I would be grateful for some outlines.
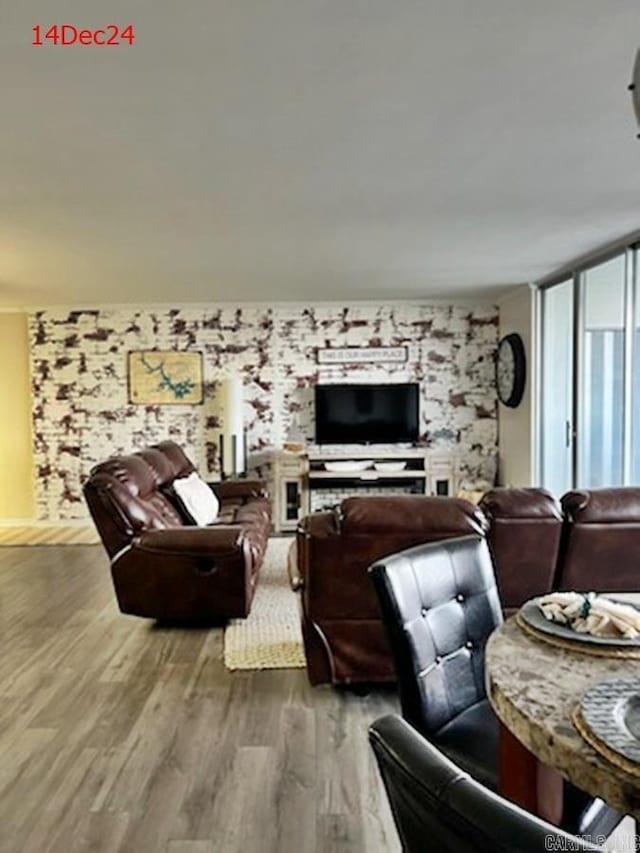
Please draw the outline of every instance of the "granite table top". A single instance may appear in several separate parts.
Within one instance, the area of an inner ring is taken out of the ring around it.
[[[617,810],[640,818],[640,776],[636,777],[613,765],[591,747],[576,730],[571,720],[572,713],[587,688],[599,682],[619,678],[638,678],[640,684],[640,660],[597,657],[555,647],[525,634],[512,617],[490,635],[486,649],[486,677],[488,698],[498,718],[541,762],[556,769],[566,778],[591,795],[600,797]]]

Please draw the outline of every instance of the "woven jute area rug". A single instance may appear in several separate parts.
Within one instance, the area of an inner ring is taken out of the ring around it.
[[[224,633],[224,664],[230,670],[280,669],[289,668],[304,668],[306,664],[302,641],[297,596],[290,588],[287,573],[287,556],[292,543],[292,538],[270,538],[249,617],[230,621]]]

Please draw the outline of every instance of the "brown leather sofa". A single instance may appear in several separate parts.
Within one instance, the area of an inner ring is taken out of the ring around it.
[[[227,481],[211,485],[221,502],[217,522],[207,527],[192,526],[180,513],[179,505],[172,500],[171,485],[175,479],[186,476],[196,469],[177,443],[166,441],[133,454],[113,457],[95,467],[84,485],[84,494],[92,516],[111,561],[111,572],[121,612],[164,621],[187,623],[218,623],[232,617],[246,617],[249,613],[270,530],[270,506],[264,483],[252,480]]]
[[[395,680],[394,669],[373,585],[367,575],[368,567],[380,559],[420,543],[486,532],[486,519],[474,505],[464,500],[449,498],[413,496],[347,498],[336,511],[315,513],[301,520],[297,533],[298,569],[301,585],[302,628],[309,678],[312,684],[330,682],[335,684]]]
[[[503,609],[508,616],[530,598],[557,589],[608,591],[640,591],[640,567],[635,555],[640,553],[640,488],[620,488],[570,492],[559,501],[544,489],[494,489],[485,495],[478,508],[463,500],[441,497],[349,498],[333,513],[315,513],[300,521],[297,536],[297,557],[301,588],[302,630],[311,684],[330,682],[336,684],[396,680],[372,585],[367,575],[367,568],[380,559],[413,546],[472,533],[486,536],[492,556]]]

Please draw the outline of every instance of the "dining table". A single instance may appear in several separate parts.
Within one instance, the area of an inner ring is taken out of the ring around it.
[[[567,779],[581,789],[605,802],[620,812],[640,819],[640,765],[623,759],[592,737],[582,718],[580,708],[584,693],[595,685],[621,680],[637,679],[640,695],[640,650],[634,655],[611,653],[579,643],[555,642],[553,637],[543,637],[528,627],[519,614],[509,618],[490,635],[485,649],[485,675],[488,700],[500,722],[499,767],[499,788],[503,796],[557,824],[562,810],[562,778]],[[640,595],[626,595],[626,599],[640,605]]]

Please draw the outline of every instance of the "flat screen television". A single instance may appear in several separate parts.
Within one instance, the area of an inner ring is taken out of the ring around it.
[[[337,444],[364,443],[379,444],[416,442],[419,435],[419,405],[418,384],[414,383],[399,384],[333,385],[315,385],[315,439],[317,444]]]

